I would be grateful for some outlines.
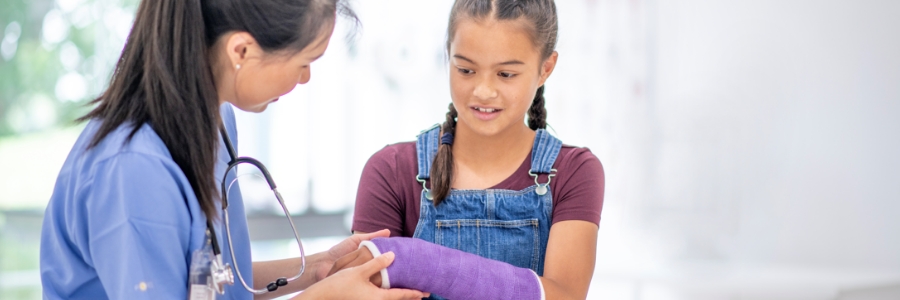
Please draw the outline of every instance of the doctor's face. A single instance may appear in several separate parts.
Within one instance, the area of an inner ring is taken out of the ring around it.
[[[224,95],[225,100],[242,110],[252,112],[263,112],[269,104],[278,101],[280,97],[292,91],[297,85],[309,82],[311,75],[311,64],[323,55],[328,46],[333,28],[324,31],[315,41],[299,52],[281,53],[262,53],[255,57],[248,57],[240,67],[234,69],[232,96]]]

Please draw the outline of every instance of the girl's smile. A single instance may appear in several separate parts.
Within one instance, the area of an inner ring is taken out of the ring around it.
[[[556,60],[555,52],[548,59],[542,59],[540,50],[533,42],[522,20],[465,19],[459,22],[449,45],[450,63],[450,85],[453,104],[458,113],[457,136],[501,138],[526,137],[534,133],[522,122],[534,100],[537,89],[541,86],[552,71]]]
[[[497,118],[503,110],[498,108],[494,108],[483,106],[470,106],[470,108],[473,112],[475,116],[479,119],[483,121],[489,121]]]

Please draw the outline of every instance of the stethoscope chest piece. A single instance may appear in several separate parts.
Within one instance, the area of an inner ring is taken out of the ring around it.
[[[210,266],[210,279],[209,283],[212,289],[216,291],[220,295],[224,294],[224,284],[232,285],[234,282],[234,276],[233,271],[230,264],[225,263],[224,265],[222,262],[221,255],[217,255],[216,259],[213,260]]]

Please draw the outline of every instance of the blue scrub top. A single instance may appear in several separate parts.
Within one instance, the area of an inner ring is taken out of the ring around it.
[[[206,218],[186,177],[174,161],[163,142],[149,125],[143,124],[129,143],[124,143],[132,128],[131,124],[124,124],[112,132],[96,147],[85,150],[102,123],[93,119],[87,125],[69,154],[61,170],[44,217],[41,240],[40,265],[44,299],[187,299],[189,269],[193,251],[203,246],[206,241]],[[235,251],[240,269],[247,280],[252,280],[250,244],[243,202],[239,195],[230,196],[228,208]],[[233,108],[225,103],[220,110],[226,129],[237,150],[237,138]],[[226,293],[218,299],[252,299],[252,295],[238,283],[226,287]],[[215,174],[218,187],[229,158],[221,140]],[[220,212],[216,229],[225,262],[233,264],[225,239]],[[235,177],[229,173],[229,182]]]

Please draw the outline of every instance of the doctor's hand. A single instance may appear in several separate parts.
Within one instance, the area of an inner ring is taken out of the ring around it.
[[[313,270],[316,277],[316,282],[321,281],[335,272],[330,272],[330,271],[335,263],[339,259],[357,250],[361,241],[370,240],[379,237],[390,237],[390,230],[384,229],[376,232],[363,234],[354,234],[325,252],[326,255],[323,259]],[[361,263],[355,264],[360,265]]]
[[[380,256],[370,260],[362,265],[342,270],[329,277],[311,286],[294,299],[409,299],[420,299],[428,296],[428,294],[413,290],[403,289],[382,289],[372,284],[369,280],[372,276],[378,273],[383,269],[386,268],[393,262],[394,256],[394,252],[388,252]]]
[[[342,270],[362,265],[374,258],[370,250],[364,247],[356,250],[342,257],[335,262],[328,274],[330,276]],[[370,278],[370,282],[377,286],[382,286],[381,272],[373,274]]]

